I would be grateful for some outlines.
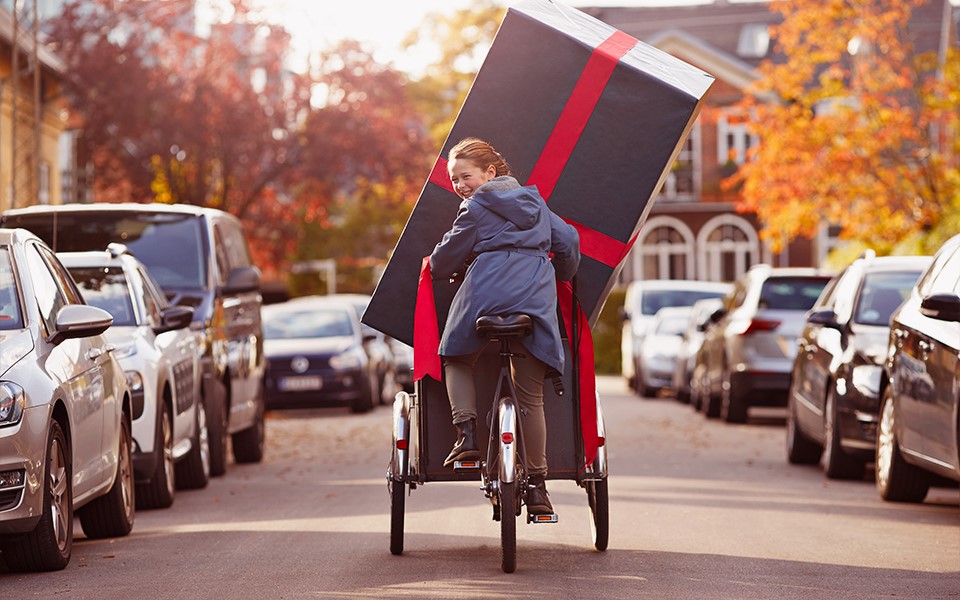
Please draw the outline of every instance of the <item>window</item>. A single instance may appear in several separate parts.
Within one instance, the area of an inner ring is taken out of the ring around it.
[[[68,304],[46,264],[39,252],[36,244],[29,244],[26,249],[27,266],[33,286],[34,293],[46,335],[50,337],[56,330],[56,317],[59,309]]]
[[[119,326],[137,326],[137,322],[125,274],[121,267],[76,267],[68,270],[76,283],[80,288],[87,303],[110,313],[114,320],[113,324]]]
[[[697,201],[700,192],[701,150],[699,130],[699,121],[696,122],[680,151],[674,164],[664,183],[659,196],[659,200],[676,201]]]
[[[750,133],[748,120],[741,110],[733,109],[724,109],[718,117],[717,124],[717,140],[718,144],[717,157],[719,166],[741,165],[746,162],[749,149],[758,145],[760,136]]]
[[[759,262],[759,241],[756,233],[748,221],[734,215],[721,215],[708,222],[700,232],[698,242],[701,264],[699,273],[701,278],[714,281],[734,281],[744,274],[750,266]]]
[[[766,56],[769,50],[770,38],[769,25],[765,23],[754,23],[745,25],[741,28],[738,42],[737,51],[738,56],[745,58],[762,58]]]
[[[38,170],[38,200],[40,204],[50,204],[50,171],[49,164],[45,162],[40,162]]]
[[[685,223],[673,217],[659,216],[651,219],[646,223],[631,254],[630,262],[634,271],[631,276],[636,279],[694,279],[694,236]]]

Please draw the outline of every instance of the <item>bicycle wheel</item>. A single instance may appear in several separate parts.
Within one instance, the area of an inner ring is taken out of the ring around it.
[[[401,481],[390,480],[391,496],[391,516],[390,539],[390,550],[393,555],[400,555],[403,551],[403,537],[406,485]]]
[[[517,482],[508,483],[500,482],[499,491],[502,560],[500,565],[505,573],[513,573],[516,568],[516,534],[517,512]]]
[[[595,548],[599,551],[605,551],[608,545],[609,531],[609,503],[607,478],[601,480],[588,482],[586,488],[588,500],[592,515],[591,527]]]

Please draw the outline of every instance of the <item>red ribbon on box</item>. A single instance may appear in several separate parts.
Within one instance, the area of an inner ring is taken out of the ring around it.
[[[526,184],[536,186],[544,200],[548,201],[619,60],[637,43],[636,39],[620,31],[616,31],[593,51],[558,120]],[[571,340],[571,351],[577,354],[580,363],[579,380],[580,416],[584,449],[585,466],[593,462],[598,448],[595,395],[594,350],[589,324],[580,310],[573,311],[573,291],[569,284],[558,282],[558,301],[566,330]],[[429,375],[440,381],[434,373],[442,373],[438,354],[439,336],[428,258],[424,258],[421,270],[415,313],[414,350],[414,379]],[[580,233],[581,253],[609,266],[616,267],[628,253],[636,237],[625,243],[575,222],[567,220]],[[446,170],[447,160],[439,157],[428,181],[455,193]],[[580,334],[579,348],[572,347],[574,317]]]

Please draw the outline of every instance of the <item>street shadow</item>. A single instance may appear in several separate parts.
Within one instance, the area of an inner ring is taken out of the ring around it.
[[[588,542],[578,545],[526,540],[518,530],[516,572],[508,575],[500,570],[501,551],[497,535],[482,538],[429,534],[406,534],[404,553],[396,557],[388,552],[388,536],[380,532],[229,532],[177,533],[167,541],[144,536],[76,543],[72,563],[64,571],[38,574],[12,574],[0,570],[4,594],[51,596],[61,592],[77,598],[120,599],[162,597],[186,599],[218,597],[240,600],[270,598],[455,598],[462,599],[539,598],[670,599],[807,600],[851,600],[889,598],[955,599],[960,589],[960,574],[831,564],[826,562],[771,559],[747,556],[617,549],[616,531],[609,550],[598,553]],[[340,553],[350,547],[349,560]]]

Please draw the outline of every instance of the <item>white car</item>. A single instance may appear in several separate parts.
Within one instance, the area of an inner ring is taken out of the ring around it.
[[[642,341],[654,316],[662,307],[691,306],[698,300],[709,298],[722,298],[733,286],[725,283],[685,280],[638,280],[629,284],[626,291],[625,302],[621,312],[623,323],[621,341],[622,373],[631,388],[639,390],[636,376]]]
[[[683,341],[682,336],[687,326],[691,311],[690,307],[666,307],[659,310],[655,315],[642,342],[637,374],[637,387],[641,394],[646,397],[655,396],[660,390],[672,390],[679,352]]]
[[[102,334],[113,322],[109,313],[87,304],[66,270],[43,241],[23,229],[0,229],[0,382],[0,548],[5,565],[12,571],[62,570],[71,558],[75,509],[88,539],[128,535],[135,521],[135,496],[131,455],[131,395],[112,346]]]
[[[87,302],[112,314],[115,320],[105,335],[116,347],[116,353],[133,394],[134,469],[137,483],[137,503],[139,508],[165,508],[173,503],[176,488],[200,488],[207,485],[210,475],[209,420],[203,409],[200,390],[200,372],[197,333],[189,327],[193,316],[192,307],[170,305],[145,267],[120,244],[111,244],[105,252],[61,252],[58,256],[77,284]]]

